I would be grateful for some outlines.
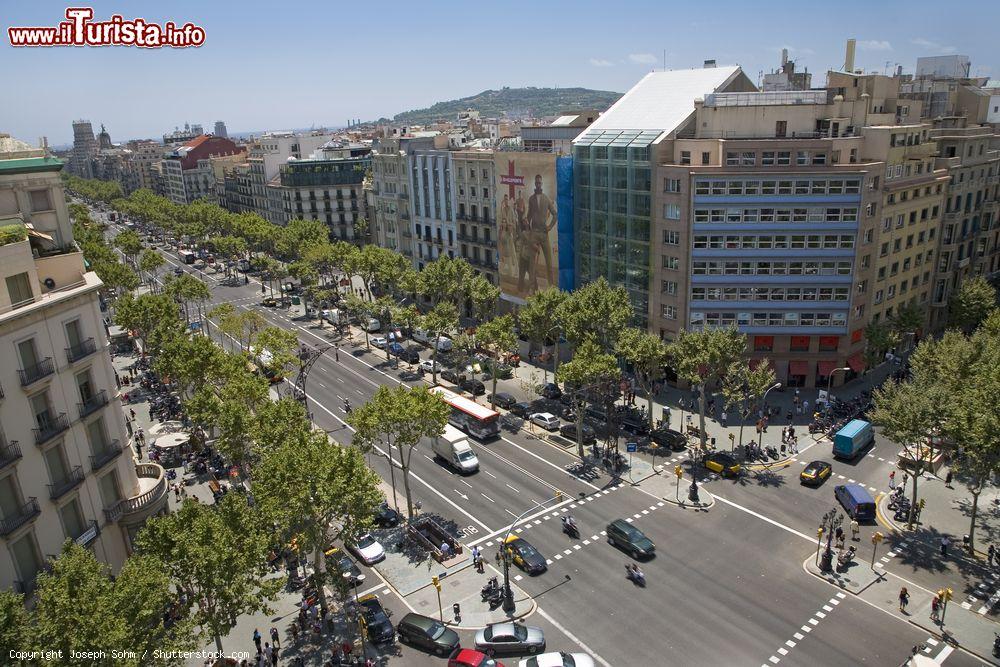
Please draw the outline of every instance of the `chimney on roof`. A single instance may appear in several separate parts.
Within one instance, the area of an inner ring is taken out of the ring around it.
[[[716,68],[717,64],[715,59],[706,59],[703,64],[703,68]]]
[[[856,40],[853,38],[847,40],[845,58],[845,62],[843,70],[846,72],[854,72],[855,58]]]

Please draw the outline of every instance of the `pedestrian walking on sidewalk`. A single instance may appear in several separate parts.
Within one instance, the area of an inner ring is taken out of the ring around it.
[[[255,627],[252,637],[258,653],[262,652],[261,643],[261,635],[256,627]]]
[[[930,618],[935,621],[939,620],[940,604],[941,604],[939,596],[935,594],[932,599],[931,604],[931,609]]]
[[[721,413],[721,417],[720,422],[721,426],[725,428],[727,425],[727,413],[724,409]]]
[[[889,476],[889,486],[890,490],[895,490],[895,470],[891,470]]]
[[[901,612],[905,612],[905,609],[908,604],[909,600],[909,595],[906,587],[905,586],[900,589],[899,595],[899,608]]]
[[[130,408],[130,416],[131,420],[135,420],[136,416],[135,410],[132,408]]]
[[[276,627],[271,627],[270,632],[271,639],[273,644],[275,648],[280,648],[280,636],[278,631]]]
[[[850,525],[852,534],[852,541],[859,541],[859,535],[860,529],[858,521],[853,518]]]
[[[942,557],[947,557],[947,552],[950,545],[949,537],[945,536],[941,538],[940,545],[940,553]]]
[[[952,482],[953,474],[950,468],[946,475],[945,480],[945,487],[951,489],[952,487]]]
[[[994,545],[990,544],[988,549],[987,556],[988,556],[987,563],[988,565],[992,566],[996,555],[996,550]]]

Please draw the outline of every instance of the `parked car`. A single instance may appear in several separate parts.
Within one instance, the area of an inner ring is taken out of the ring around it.
[[[379,320],[374,318],[370,318],[367,322],[366,329],[367,332],[372,333],[377,332],[381,330],[381,324]]]
[[[549,431],[554,431],[558,429],[561,424],[557,416],[547,412],[537,412],[531,414],[529,418],[531,422],[542,427]]]
[[[384,349],[387,344],[387,339],[383,336],[375,336],[370,339],[371,344],[375,347],[380,349]]]
[[[453,368],[449,368],[444,370],[440,373],[442,379],[446,381],[450,382],[454,384],[458,384],[462,380],[462,376]]]
[[[486,626],[484,629],[478,631],[475,636],[475,646],[477,650],[493,655],[516,655],[540,653],[545,650],[545,640],[543,630],[538,627],[528,626],[514,622],[501,622]]]
[[[616,519],[607,525],[606,530],[608,542],[628,553],[635,559],[652,556],[655,551],[655,545],[644,533],[635,526],[622,519]]]
[[[436,370],[440,370],[440,364],[430,359],[423,359],[419,361],[419,367],[426,372],[431,373]]]
[[[650,434],[650,441],[674,451],[681,451],[687,447],[687,439],[681,432],[667,428],[659,428],[654,430]]]
[[[582,653],[551,652],[532,657],[519,661],[518,667],[595,667],[594,661],[589,655]]]
[[[436,344],[438,352],[450,352],[453,348],[453,342],[449,337],[442,336],[437,340]],[[432,344],[434,344],[432,339]]]
[[[498,661],[484,653],[470,649],[460,649],[450,657],[447,667],[504,667],[503,663]]]
[[[355,562],[345,553],[339,547],[331,547],[324,552],[328,567],[333,566],[340,572],[341,576],[349,576],[351,585],[356,585],[365,579],[365,576]]]
[[[379,507],[373,519],[373,523],[377,526],[382,527],[390,527],[398,525],[401,520],[400,514],[393,508],[389,506],[387,502],[383,501]]]
[[[410,346],[403,349],[399,356],[401,360],[411,364],[418,364],[420,361],[420,356],[419,354],[420,348],[416,346]]]
[[[558,399],[562,396],[562,392],[557,384],[551,382],[540,385],[537,393],[545,398],[554,400]]]
[[[460,647],[460,640],[458,634],[436,619],[414,613],[408,613],[398,623],[396,629],[399,635],[400,642],[408,644],[428,650],[438,655],[445,656],[454,652]]]
[[[569,423],[561,426],[559,430],[561,435],[575,442],[577,441],[577,435],[578,425],[574,423]],[[582,440],[584,444],[590,444],[596,441],[596,433],[593,428],[585,424],[580,426],[582,429]]]
[[[349,548],[362,562],[370,566],[385,559],[385,552],[382,546],[369,532],[360,536],[356,542],[350,544]]]
[[[475,396],[485,394],[485,384],[479,380],[472,378],[465,378],[460,383],[461,389]]]
[[[377,645],[392,642],[395,638],[395,630],[389,618],[392,613],[384,608],[376,595],[370,594],[361,597],[358,601],[359,609],[365,621],[365,627],[368,640]]]
[[[515,397],[511,394],[506,392],[497,392],[496,394],[492,394],[488,397],[491,403],[508,410],[517,402]]]
[[[512,414],[527,419],[531,413],[533,407],[530,402],[518,402],[511,405],[509,409]]]

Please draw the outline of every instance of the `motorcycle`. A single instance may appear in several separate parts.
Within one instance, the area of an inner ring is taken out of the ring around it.
[[[847,551],[843,552],[838,556],[837,560],[839,568],[845,568],[850,565],[853,561],[854,556],[856,552],[856,547],[850,546]]]
[[[627,579],[631,581],[638,586],[645,587],[646,583],[644,574],[637,566],[630,563],[626,563],[625,567]]]
[[[501,589],[500,588],[497,577],[491,577],[486,584],[481,589],[481,597],[483,601],[487,601],[495,595],[499,593]]]
[[[570,521],[568,517],[564,517],[562,521],[562,528],[563,532],[573,538],[579,538],[580,534],[579,529],[575,522],[576,521]]]

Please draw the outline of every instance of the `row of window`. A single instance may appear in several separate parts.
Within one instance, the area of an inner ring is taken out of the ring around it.
[[[812,326],[816,327],[847,326],[847,313],[781,312],[756,312],[752,313],[746,312],[739,313],[733,312],[691,312],[691,326],[697,328],[705,326],[713,327],[742,326],[797,327],[805,327]]]
[[[631,153],[631,160],[644,162],[649,160],[648,146],[635,147],[611,146],[594,146],[575,146],[575,157],[580,160],[606,160],[625,161],[629,159],[629,150]]]
[[[857,178],[849,179],[812,179],[778,180],[697,180],[695,186],[695,195],[737,196],[744,195],[754,196],[759,195],[827,195],[860,194],[861,180]]]
[[[692,300],[725,301],[832,301],[848,301],[850,296],[850,288],[846,287],[700,287],[693,287],[692,292]]]
[[[811,207],[807,208],[720,208],[716,209],[698,208],[694,209],[694,223],[772,223],[833,222],[857,222],[859,209],[855,207]]]
[[[726,151],[726,166],[755,166],[757,154],[755,151]],[[814,153],[804,150],[796,151],[795,164],[800,165],[825,165],[827,161],[827,154],[823,152]],[[762,152],[762,164],[766,165],[783,164],[790,164],[782,161],[788,153],[784,152]]]
[[[844,235],[694,235],[693,248],[732,249],[844,249],[854,248],[855,242],[855,235]],[[672,232],[664,231],[664,242],[669,243],[668,236]]]
[[[692,271],[693,275],[851,275],[852,262],[848,261],[733,261],[711,260],[698,260],[693,262]],[[673,268],[667,265],[670,258],[664,257],[664,268]]]

